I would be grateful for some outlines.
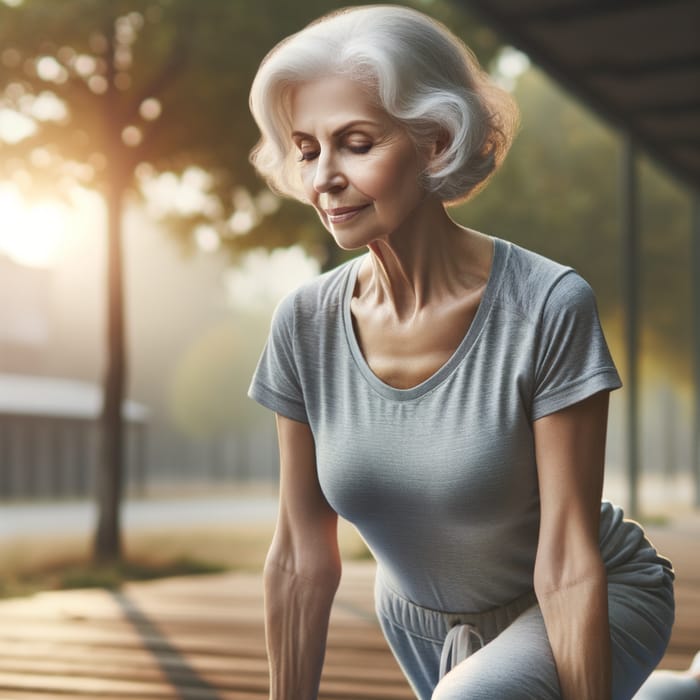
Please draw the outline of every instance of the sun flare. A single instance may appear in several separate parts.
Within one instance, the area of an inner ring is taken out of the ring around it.
[[[5,254],[18,264],[33,267],[51,267],[60,260],[67,236],[68,207],[57,201],[48,200],[29,202],[17,191],[11,187],[0,186],[0,254]]]

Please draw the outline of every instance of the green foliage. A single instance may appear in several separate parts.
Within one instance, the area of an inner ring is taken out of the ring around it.
[[[255,70],[268,47],[333,5],[326,0],[308,0],[303,7],[270,0],[249,3],[238,0],[122,0],[108,3],[98,0],[27,0],[17,7],[0,5],[0,84],[3,88],[0,105],[30,114],[33,97],[51,95],[63,104],[67,113],[57,121],[37,118],[35,134],[14,144],[3,144],[4,177],[30,172],[34,192],[41,183],[55,193],[58,186],[76,179],[101,191],[116,180],[132,186],[137,166],[146,165],[156,172],[181,171],[195,165],[213,175],[212,187],[222,203],[217,217],[223,221],[232,211],[231,195],[233,187],[261,188],[245,158],[257,136],[247,109],[247,93]],[[51,156],[38,160],[37,149]]]
[[[143,581],[174,576],[193,575],[219,573],[226,570],[225,566],[183,557],[158,564],[139,561],[125,561],[117,565],[99,567],[94,565],[88,565],[69,567],[58,571],[52,587],[61,589],[94,588],[119,589],[125,581]]]
[[[169,397],[170,411],[174,422],[182,433],[194,439],[203,439],[216,435],[223,435],[246,429],[259,416],[248,401],[243,400],[260,350],[259,338],[264,336],[268,321],[261,318],[246,318],[239,316],[234,320],[211,327],[190,346],[180,359],[174,374]]]
[[[31,572],[4,578],[0,583],[0,598],[30,595],[43,590],[58,590],[96,588],[119,590],[124,583],[131,581],[144,581],[175,576],[183,576],[219,573],[229,569],[225,565],[201,560],[186,556],[181,556],[173,559],[161,561],[152,561],[128,559],[117,564],[103,565],[92,564],[86,561],[64,562],[33,570]]]
[[[691,215],[691,198],[688,192],[660,171],[647,159],[642,159],[640,166],[640,220],[643,250],[643,262],[641,274],[641,302],[646,324],[645,345],[656,371],[684,380],[688,386],[692,386],[693,378],[691,350],[693,341],[692,296]]]

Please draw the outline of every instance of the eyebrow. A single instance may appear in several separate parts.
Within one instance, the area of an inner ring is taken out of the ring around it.
[[[376,127],[381,125],[379,123],[369,120],[354,120],[343,125],[332,132],[331,136],[336,137],[346,131],[361,125],[367,125]],[[314,138],[312,135],[299,130],[291,132],[291,137],[305,137]]]

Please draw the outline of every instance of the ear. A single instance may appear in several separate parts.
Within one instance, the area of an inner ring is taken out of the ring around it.
[[[445,128],[440,128],[432,145],[430,156],[431,160],[442,154],[449,145],[451,140],[448,132]]]
[[[450,144],[450,136],[446,129],[439,129],[439,130],[434,139],[428,145],[424,152],[427,166],[427,172],[431,171],[434,160],[440,156]]]

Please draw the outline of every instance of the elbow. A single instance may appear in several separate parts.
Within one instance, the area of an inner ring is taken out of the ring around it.
[[[322,598],[333,599],[340,582],[342,571],[342,565],[339,555],[334,552],[328,553],[318,553],[308,556],[300,556],[293,553],[276,551],[272,549],[269,553],[264,566],[263,577],[265,592],[268,601],[281,600],[297,591],[306,590]]]
[[[535,594],[540,600],[554,593],[561,592],[584,583],[595,585],[605,585],[607,581],[607,574],[599,551],[596,549],[585,552],[578,551],[556,557],[543,555],[539,552],[535,565],[533,583]]]

